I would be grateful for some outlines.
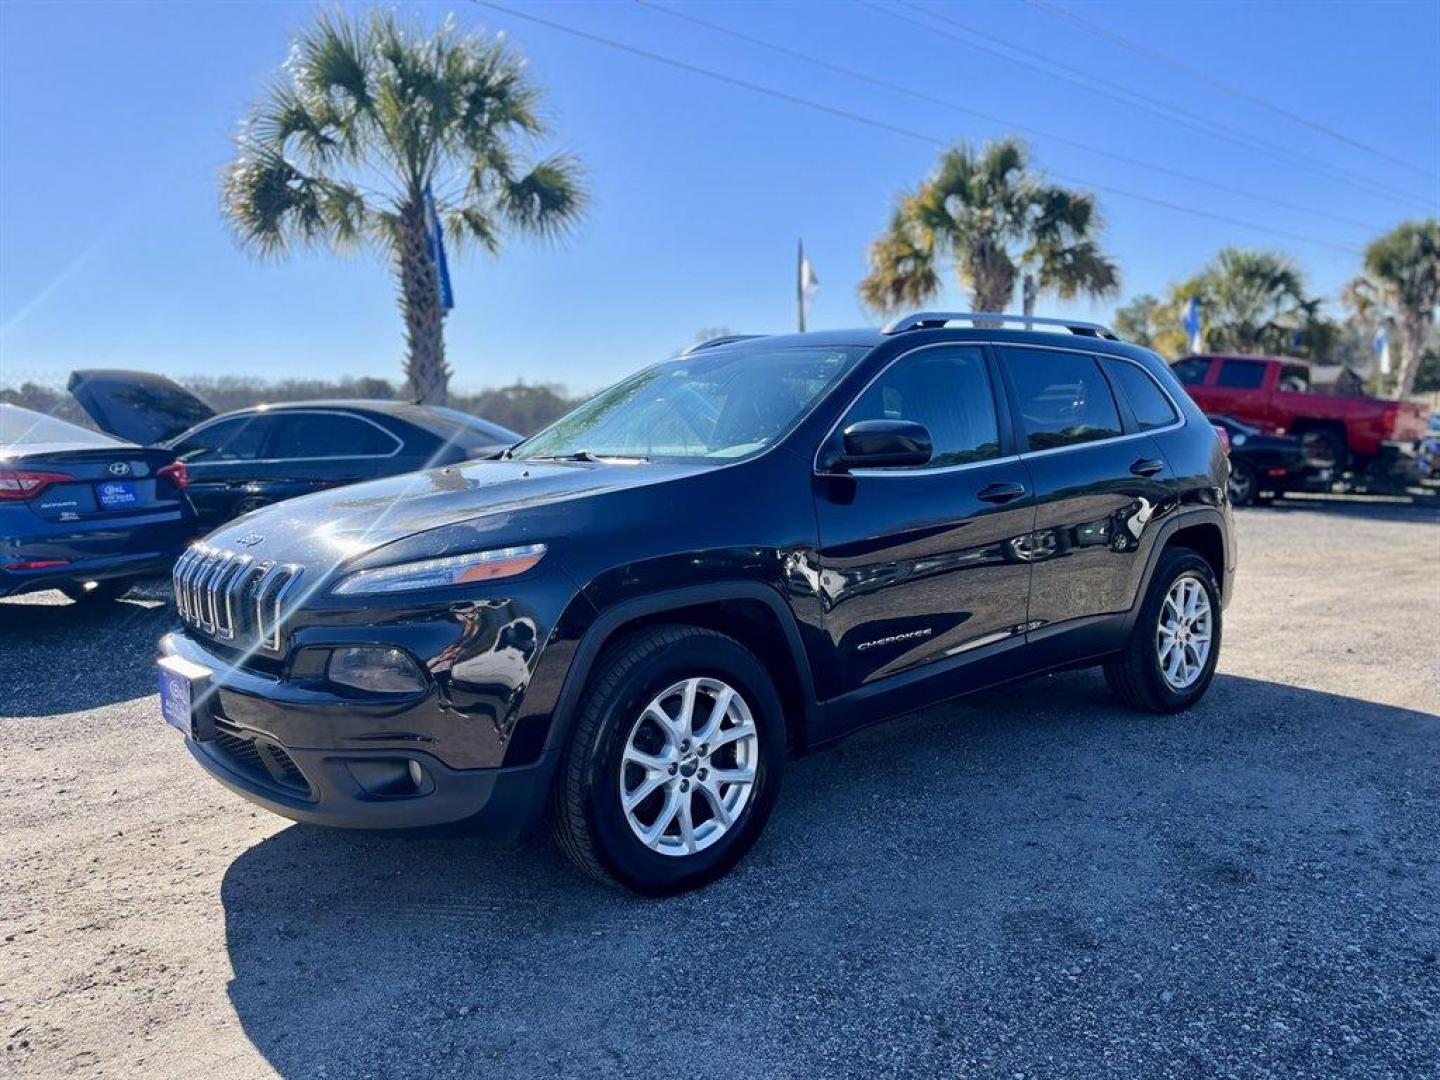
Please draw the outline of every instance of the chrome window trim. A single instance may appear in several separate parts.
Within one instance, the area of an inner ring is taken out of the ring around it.
[[[386,460],[398,456],[405,447],[404,440],[374,419],[358,413],[332,409],[287,409],[257,411],[256,416],[337,416],[357,420],[372,426],[394,441],[395,447],[391,452],[384,454],[352,454],[316,457],[264,458],[239,458],[220,460],[186,462],[187,468],[203,468],[221,465],[234,465],[239,463],[260,464],[281,464],[295,462],[362,460]],[[190,434],[195,435],[219,423],[241,419],[233,414],[227,414],[203,422],[191,430]]]
[[[881,467],[854,469],[844,474],[825,473],[820,475],[878,476],[935,476],[944,475],[1021,460],[1022,454],[1011,454],[999,457],[933,468],[918,467],[905,467],[885,468]]]

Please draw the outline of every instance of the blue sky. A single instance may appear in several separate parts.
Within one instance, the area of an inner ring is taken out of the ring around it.
[[[689,3],[684,11],[983,113],[1358,222],[1354,225],[1198,186],[1041,137],[1029,137],[1039,165],[1069,181],[1128,191],[1309,238],[1288,240],[1101,191],[1106,246],[1123,268],[1123,299],[1191,273],[1224,243],[1286,250],[1305,267],[1313,291],[1332,296],[1359,268],[1358,248],[1375,233],[1440,206],[1440,3],[1060,3],[1064,8],[1428,172],[1393,165],[1022,2],[920,3],[969,28],[1029,50],[1041,71],[914,25],[915,9],[881,3]],[[233,132],[260,87],[284,59],[292,33],[320,8],[306,3],[6,3],[0,4],[0,386],[30,379],[59,384],[74,366],[131,366],[181,375],[398,375],[403,347],[392,279],[379,257],[311,255],[263,263],[240,252],[220,221],[218,183]],[[856,301],[867,244],[884,224],[896,192],[929,172],[938,150],[922,142],[683,73],[462,1],[415,6],[436,22],[451,10],[466,28],[505,31],[549,90],[550,146],[584,158],[593,197],[588,221],[558,247],[513,240],[499,260],[475,256],[453,264],[457,302],[446,332],[457,387],[476,388],[523,378],[591,390],[688,343],[702,327],[763,331],[793,328],[795,240],[803,236],[821,282],[811,327],[878,324]],[[512,3],[520,10],[943,140],[985,140],[1008,128],[792,61],[625,1]],[[1090,73],[1288,151],[1411,193],[1410,199],[1370,193],[1065,80],[1047,60]],[[1106,319],[1116,304],[1041,302],[1049,312]],[[940,303],[963,309],[964,296],[952,288]]]

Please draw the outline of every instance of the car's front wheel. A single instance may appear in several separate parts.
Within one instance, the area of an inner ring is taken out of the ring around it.
[[[772,680],[755,656],[732,638],[697,626],[660,626],[630,636],[601,657],[565,753],[550,803],[552,831],[561,849],[592,876],[652,895],[671,894],[706,884],[730,870],[753,845],[777,798],[785,747],[783,714]]]

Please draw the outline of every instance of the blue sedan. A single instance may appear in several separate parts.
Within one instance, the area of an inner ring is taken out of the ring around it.
[[[98,603],[119,599],[139,578],[167,573],[180,551],[199,531],[194,511],[186,494],[187,470],[172,451],[138,446],[10,404],[0,404],[0,596],[57,588],[79,603]]]

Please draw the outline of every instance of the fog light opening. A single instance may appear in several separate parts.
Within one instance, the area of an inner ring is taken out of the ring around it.
[[[413,694],[423,692],[425,688],[424,677],[416,661],[406,652],[398,648],[379,646],[355,646],[335,649],[331,654],[326,667],[326,679],[332,684],[370,694]]]
[[[425,784],[425,773],[418,760],[410,759],[407,766],[409,778],[417,792],[423,788]]]

